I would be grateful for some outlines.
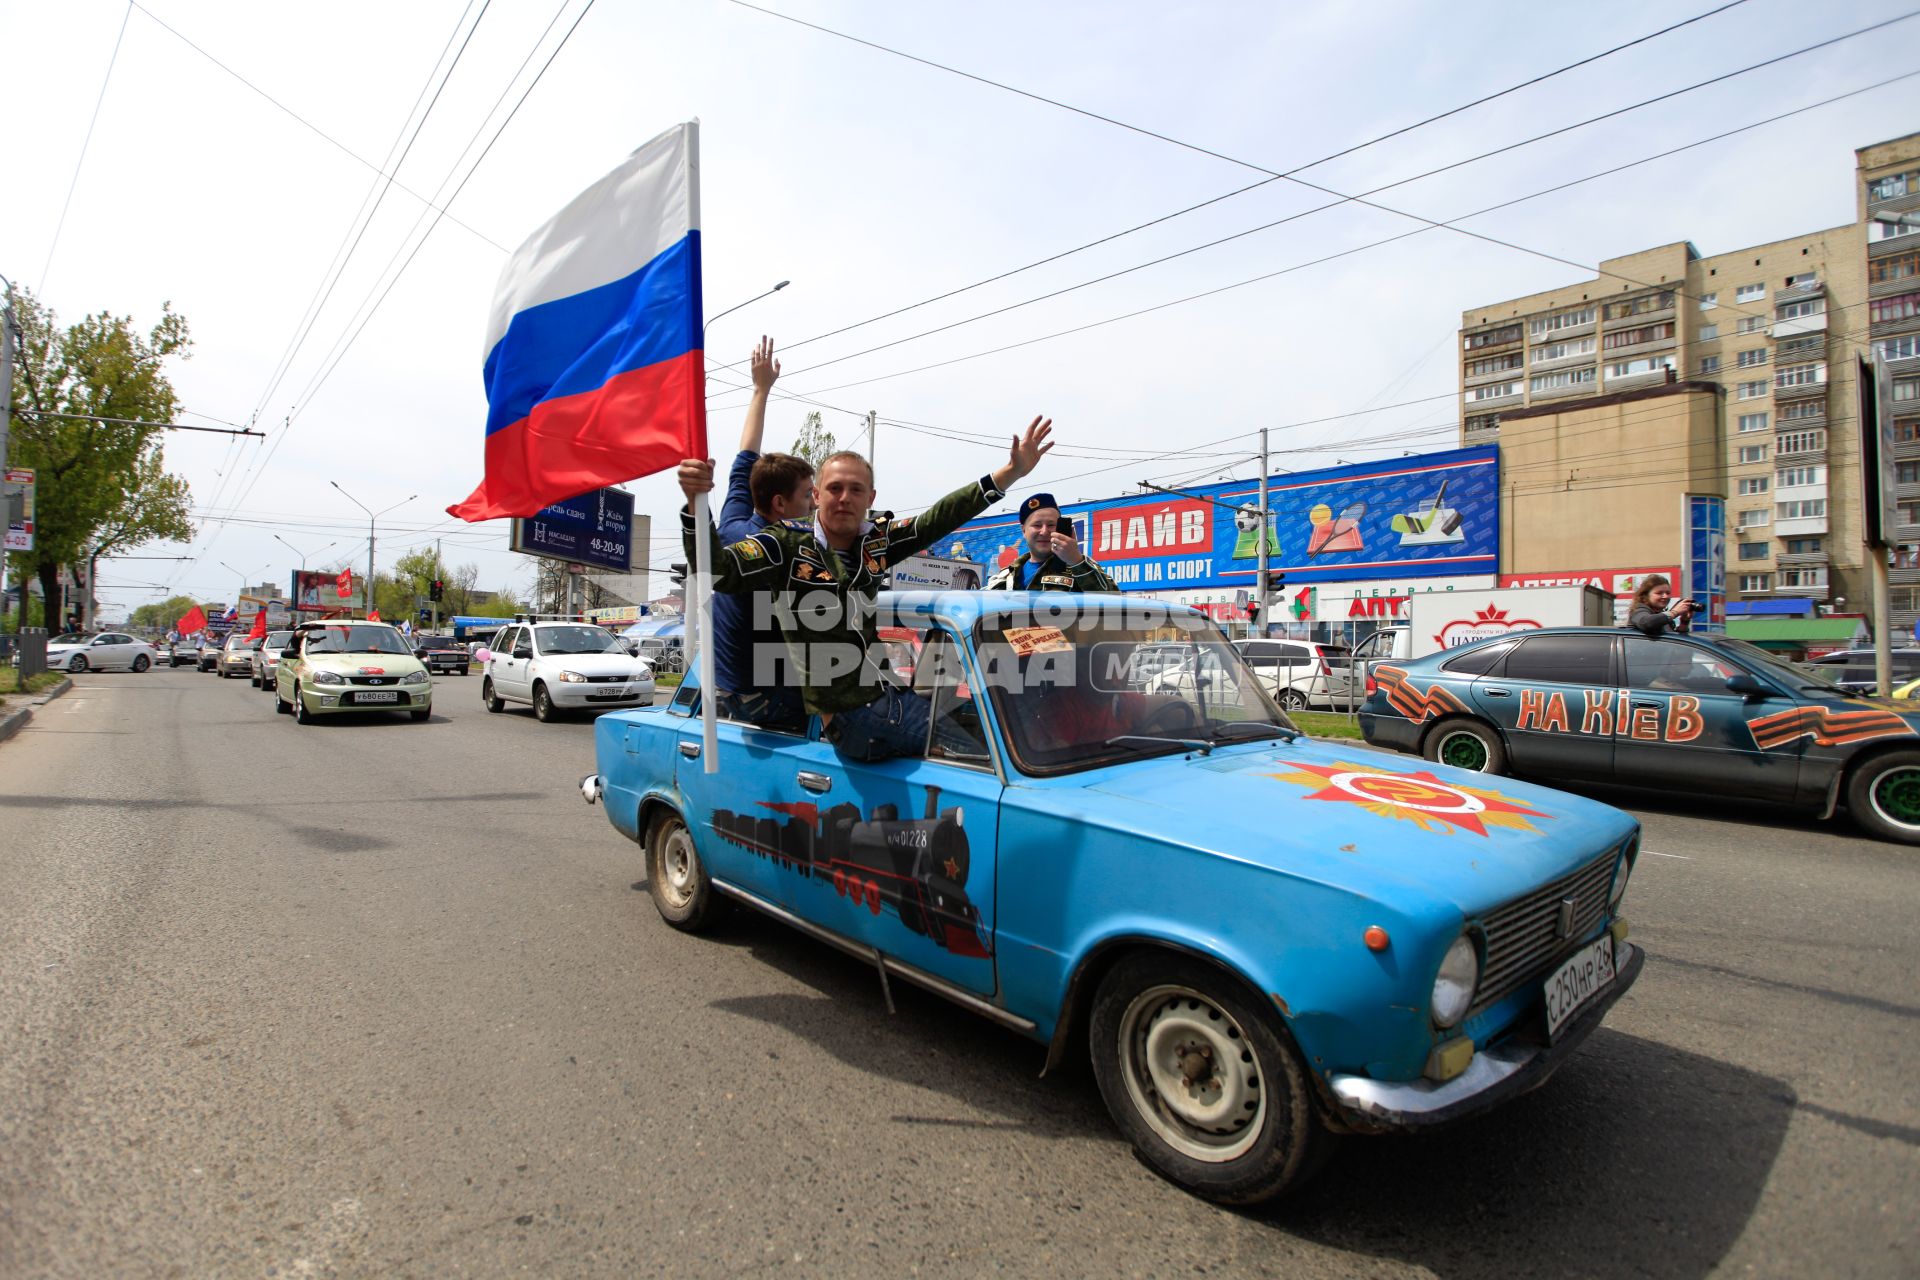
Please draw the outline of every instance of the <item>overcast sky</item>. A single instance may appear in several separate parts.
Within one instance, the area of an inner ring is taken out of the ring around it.
[[[199,534],[181,563],[126,560],[102,567],[106,617],[174,591],[227,601],[243,577],[283,581],[298,562],[278,541],[364,566],[367,520],[328,480],[376,510],[420,495],[380,522],[380,561],[442,537],[449,562],[477,562],[482,587],[526,587],[528,562],[507,551],[504,524],[464,525],[442,514],[481,479],[483,325],[505,251],[642,141],[687,117],[702,121],[704,272],[709,317],[788,278],[790,288],[722,319],[707,334],[712,365],[743,358],[762,331],[786,346],[1003,273],[1305,164],[1713,8],[1717,2],[1580,4],[947,4],[767,0],[770,8],[1218,154],[1210,155],[718,0],[334,0],[325,4],[0,0],[10,118],[7,194],[0,202],[0,273],[40,293],[66,323],[103,308],[149,324],[167,300],[190,321],[196,347],[169,371],[195,423],[258,421],[264,442],[173,432],[165,459],[192,484]],[[1059,448],[1030,483],[1070,500],[1122,493],[1141,480],[1253,475],[1254,431],[1268,426],[1290,469],[1453,443],[1456,328],[1464,308],[1580,279],[1575,267],[1441,230],[1367,249],[1420,223],[1351,203],[924,338],[922,334],[1328,203],[1335,196],[1279,181],[1035,269],[790,352],[779,389],[818,397],[841,444],[853,444],[864,411],[944,432],[1008,435],[1037,412],[1054,416]],[[1466,223],[1518,246],[1582,263],[1681,239],[1711,254],[1853,220],[1853,148],[1920,129],[1920,80],[1909,80]],[[1345,196],[1365,191],[1896,16],[1902,4],[1750,0],[1678,31],[1297,175]],[[1380,194],[1375,200],[1440,222],[1920,68],[1918,19]],[[909,511],[1004,460],[1006,447],[883,424],[877,446],[880,505]],[[1350,250],[1358,252],[1203,299],[937,369],[894,375],[1108,319]],[[294,339],[398,145],[411,145],[304,341]],[[631,485],[655,526],[654,565],[679,559],[669,477]],[[743,399],[717,370],[709,434],[717,457],[732,456]],[[586,16],[440,220],[423,198],[442,205],[581,12]],[[775,400],[767,445],[786,448],[811,405]],[[363,329],[358,323],[431,224],[433,229]],[[1433,434],[1364,446],[1353,441],[1425,427]]]

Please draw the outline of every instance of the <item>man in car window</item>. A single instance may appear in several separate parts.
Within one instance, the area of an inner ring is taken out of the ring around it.
[[[924,752],[930,720],[928,700],[881,678],[878,662],[874,600],[889,568],[926,547],[1002,498],[1006,488],[1031,472],[1049,449],[1050,420],[1037,416],[1022,435],[1014,436],[1007,463],[993,473],[959,487],[913,518],[867,520],[876,495],[872,467],[859,453],[839,452],[823,460],[814,484],[815,521],[810,529],[790,522],[768,526],[748,538],[725,544],[712,527],[697,530],[688,505],[682,512],[684,542],[691,561],[698,535],[709,538],[715,590],[728,593],[769,592],[806,711],[820,715],[827,736],[844,756],[865,761]],[[677,477],[688,499],[712,488],[713,461],[689,459],[681,464]]]
[[[985,589],[1085,592],[1114,592],[1118,590],[1112,579],[1087,557],[1073,534],[1064,530],[1060,511],[1051,493],[1037,493],[1027,498],[1020,506],[1021,528],[1028,550],[991,577]]]

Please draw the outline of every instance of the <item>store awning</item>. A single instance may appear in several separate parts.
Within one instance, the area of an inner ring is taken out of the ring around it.
[[[1726,634],[1730,637],[1763,646],[1848,645],[1861,627],[1860,619],[1852,618],[1730,618],[1726,625]]]
[[[1783,616],[1812,617],[1815,612],[1814,601],[1809,598],[1779,598],[1775,599],[1728,602],[1724,608],[1728,617]]]

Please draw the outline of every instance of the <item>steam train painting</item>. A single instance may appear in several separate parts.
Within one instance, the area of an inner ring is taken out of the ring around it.
[[[906,928],[958,956],[986,958],[993,954],[980,929],[979,912],[964,890],[970,868],[970,848],[961,808],[938,809],[940,788],[928,787],[924,817],[902,820],[895,805],[879,804],[864,819],[857,805],[843,803],[822,811],[812,803],[759,801],[763,814],[715,810],[711,822],[716,835],[806,877],[829,877],[838,895],[876,915],[890,910]]]

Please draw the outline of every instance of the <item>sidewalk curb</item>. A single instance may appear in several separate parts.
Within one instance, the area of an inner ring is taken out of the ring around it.
[[[5,742],[27,726],[33,716],[35,708],[62,696],[74,687],[71,678],[66,678],[27,705],[9,712],[0,713],[0,743]]]

